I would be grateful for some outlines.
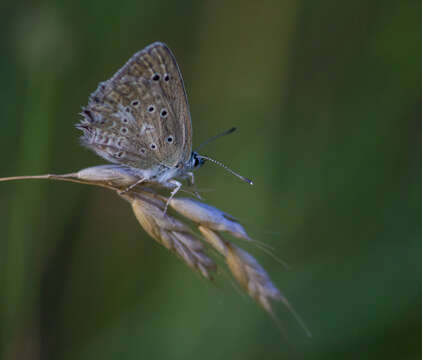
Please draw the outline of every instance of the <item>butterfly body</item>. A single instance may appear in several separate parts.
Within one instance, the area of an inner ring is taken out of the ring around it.
[[[204,161],[192,149],[192,130],[190,114],[182,77],[175,59],[169,48],[164,43],[156,42],[137,53],[110,79],[99,84],[98,88],[91,94],[88,105],[82,111],[83,119],[75,126],[83,132],[81,142],[106,160],[126,167],[142,181],[153,181],[164,184],[175,178],[182,178],[190,176],[191,171],[200,166]]]

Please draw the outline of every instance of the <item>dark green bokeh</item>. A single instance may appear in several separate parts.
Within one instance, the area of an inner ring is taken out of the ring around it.
[[[245,296],[232,289],[229,276],[219,276],[216,286],[205,282],[143,232],[127,204],[107,190],[74,184],[34,181],[0,184],[0,358],[9,359],[370,359],[416,359],[422,357],[421,334],[422,329],[421,236],[420,210],[422,174],[421,168],[422,3],[417,1],[154,1],[78,1],[18,2],[0,4],[0,77],[1,83],[0,176],[69,172],[104,162],[78,144],[77,114],[99,82],[107,79],[135,52],[154,41],[164,41],[173,49],[183,73],[192,112],[195,145],[230,126],[239,126],[238,133],[208,146],[205,152],[255,180],[256,186],[252,188],[209,163],[196,174],[198,186],[216,191],[205,193],[206,201],[240,218],[252,236],[274,246],[276,255],[288,261],[292,267],[289,272],[253,246],[246,248],[259,259],[311,328],[315,338],[308,341],[281,304],[275,308],[288,336],[284,337],[271,319]]]

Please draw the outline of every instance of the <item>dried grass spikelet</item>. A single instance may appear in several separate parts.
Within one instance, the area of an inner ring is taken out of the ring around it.
[[[190,198],[173,198],[170,202],[170,206],[182,215],[196,223],[207,227],[216,231],[223,231],[228,232],[235,237],[251,241],[251,239],[246,232],[242,225],[232,216],[214,207]]]
[[[206,241],[218,252],[224,257],[228,267],[236,280],[247,293],[266,311],[273,316],[273,312],[270,300],[283,302],[309,337],[312,335],[304,322],[292,306],[273,283],[265,270],[252,255],[234,244],[226,240],[220,235],[214,231],[204,226],[200,225],[198,228],[203,235]]]
[[[128,168],[116,165],[105,165],[87,168],[75,173],[60,175],[23,176],[0,179],[2,181],[25,179],[49,179],[76,182],[105,187],[115,191],[123,198],[129,202],[139,223],[152,238],[175,254],[193,270],[198,272],[207,279],[212,279],[211,273],[217,269],[216,264],[208,254],[208,250],[201,240],[205,240],[216,252],[222,256],[234,278],[249,296],[255,300],[264,310],[273,315],[271,301],[282,301],[290,311],[307,334],[312,336],[306,326],[287,300],[273,283],[265,270],[251,254],[222,237],[221,232],[226,232],[235,237],[248,241],[255,241],[250,238],[241,224],[230,215],[212,206],[191,198],[180,197],[169,200],[158,192],[156,184],[152,183],[142,183],[127,191],[123,191],[136,182],[137,178]],[[191,220],[199,231],[203,238],[182,220],[185,218]],[[164,212],[167,201],[176,214],[184,218],[179,219],[169,212]]]
[[[165,202],[152,196],[146,192],[144,193],[139,192],[123,195],[131,204],[136,217],[141,225],[147,233],[161,244],[181,258],[191,269],[199,271],[205,278],[210,279],[211,277],[210,272],[216,271],[216,266],[214,262],[204,251],[204,246],[200,240],[193,234],[189,227],[177,219],[164,212]]]

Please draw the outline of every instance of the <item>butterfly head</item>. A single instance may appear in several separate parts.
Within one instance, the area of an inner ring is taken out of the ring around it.
[[[206,159],[205,159],[196,152],[192,152],[190,157],[188,161],[184,162],[185,161],[181,161],[172,169],[168,169],[170,170],[166,172],[166,176],[165,180],[167,180],[173,177],[183,177],[188,173],[192,171],[197,169],[203,165]]]
[[[190,168],[193,170],[195,170],[199,168],[205,163],[206,159],[205,159],[196,152],[192,152],[190,160]]]

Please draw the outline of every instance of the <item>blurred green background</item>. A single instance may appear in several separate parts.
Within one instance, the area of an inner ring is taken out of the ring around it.
[[[282,335],[274,322],[247,297],[235,290],[227,273],[218,277],[216,286],[203,280],[143,232],[128,205],[108,190],[76,184],[35,181],[0,183],[0,358],[5,359],[404,359],[422,359],[422,229],[420,219],[421,188],[422,24],[422,1],[266,1],[106,1],[5,1],[0,4],[0,123],[0,176],[70,172],[105,162],[78,144],[77,114],[99,82],[107,79],[134,53],[155,40],[165,41],[175,53],[183,74],[191,107],[195,145],[234,125],[240,131],[206,147],[204,153],[222,161],[256,182],[252,188],[209,163],[196,174],[198,187],[215,190],[204,194],[206,201],[239,218],[252,236],[275,247],[275,254],[291,264],[289,272],[258,249],[236,241],[256,256],[305,320],[315,336],[308,340],[280,303],[275,307],[286,334]]]

